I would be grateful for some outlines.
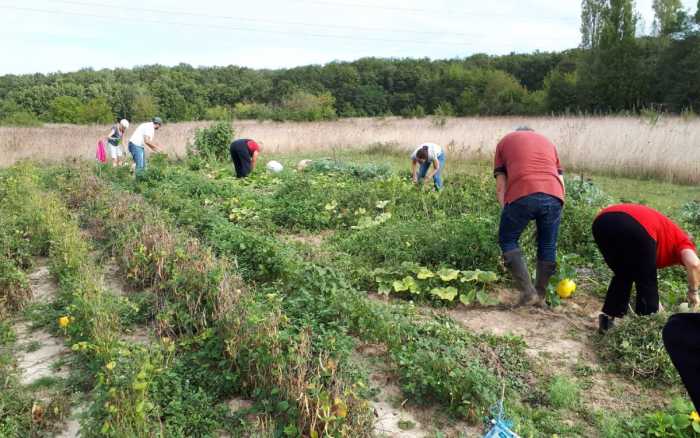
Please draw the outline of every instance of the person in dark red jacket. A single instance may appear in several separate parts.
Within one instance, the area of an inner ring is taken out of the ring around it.
[[[497,146],[494,161],[494,172],[498,202],[502,208],[498,234],[499,245],[503,254],[504,264],[511,274],[520,292],[519,305],[544,305],[547,286],[551,277],[556,272],[556,257],[557,239],[564,199],[564,186],[563,173],[556,148],[550,140],[526,127],[522,127],[504,137]],[[537,263],[535,285],[533,284],[518,242],[528,223],[535,220],[537,231]]]
[[[687,271],[688,289],[688,302],[694,306],[698,304],[697,288],[700,281],[700,261],[696,254],[696,247],[687,234],[667,217],[652,208],[635,204],[621,204],[608,207],[602,210],[593,223],[592,230],[595,241],[607,264],[614,274],[608,288],[604,305],[599,320],[599,329],[602,333],[613,325],[614,318],[622,317],[626,314],[630,301],[632,284],[636,286],[635,314],[648,315],[659,311],[659,297],[657,281],[657,269],[675,265],[683,265]]]

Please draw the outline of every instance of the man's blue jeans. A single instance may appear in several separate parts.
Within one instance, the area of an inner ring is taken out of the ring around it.
[[[556,253],[558,232],[561,219],[562,201],[554,196],[542,193],[536,193],[521,198],[505,206],[502,211],[499,229],[499,245],[503,253],[519,248],[518,241],[527,224],[532,220],[536,220],[537,238],[538,247],[537,252],[538,261],[556,262]]]
[[[129,151],[131,154],[135,163],[135,173],[137,176],[142,174],[145,169],[146,163],[145,155],[145,151],[143,147],[138,146],[131,142],[129,142],[128,147]]]
[[[443,169],[445,165],[445,156],[444,151],[437,156],[437,158],[440,167],[433,177],[435,187],[438,191],[442,189],[443,185],[441,174]],[[433,163],[432,161],[425,160],[420,166],[417,177],[420,182],[425,177]]]

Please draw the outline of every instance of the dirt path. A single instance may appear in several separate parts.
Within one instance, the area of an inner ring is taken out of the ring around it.
[[[20,380],[23,385],[30,385],[46,378],[53,378],[64,379],[68,377],[68,370],[64,363],[65,356],[70,354],[70,350],[66,347],[63,339],[55,336],[42,329],[35,330],[31,329],[31,322],[26,320],[19,320],[13,327],[17,337],[16,343],[17,351],[17,365],[20,372]],[[50,273],[47,259],[41,258],[36,260],[36,268],[28,276],[32,292],[31,303],[49,303],[55,299],[57,292],[57,286]],[[79,424],[76,418],[76,412],[72,412],[63,429],[57,436],[64,438],[78,437]]]
[[[127,283],[125,279],[126,275],[120,268],[114,258],[109,258],[103,261],[103,275],[102,282],[104,286],[104,291],[118,296],[126,297],[132,290]],[[121,337],[121,340],[133,344],[138,344],[147,345],[154,341],[153,329],[145,325],[136,325],[138,326],[128,328]],[[99,259],[99,254],[95,253],[94,258]]]
[[[379,391],[371,402],[375,416],[374,434],[378,437],[393,438],[420,438],[435,437],[438,430],[445,437],[478,436],[476,429],[470,428],[466,423],[454,420],[449,418],[434,407],[417,406],[405,398],[398,384],[398,379],[393,368],[388,364],[386,347],[380,344],[360,344],[352,358],[368,371],[371,386]]]

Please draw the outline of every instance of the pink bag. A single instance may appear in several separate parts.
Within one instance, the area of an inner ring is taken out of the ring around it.
[[[96,159],[101,163],[106,163],[107,161],[107,155],[104,142],[101,139],[97,144],[96,155]]]

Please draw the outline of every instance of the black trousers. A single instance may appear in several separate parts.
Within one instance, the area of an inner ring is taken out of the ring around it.
[[[663,330],[663,338],[664,344],[675,367],[678,371],[696,410],[700,410],[700,341],[700,314],[692,313],[671,315]]]
[[[636,285],[636,299],[635,312],[640,315],[647,315],[657,312],[659,307],[656,260],[656,242],[638,222],[630,215],[620,212],[610,212],[599,215],[594,222],[592,228],[594,239],[607,264],[613,272],[613,277],[608,288],[602,313],[615,317],[623,317],[626,313],[630,302],[632,283]]]
[[[248,176],[252,169],[252,158],[247,143],[248,139],[240,139],[231,143],[229,149],[232,161],[238,178],[242,178]]]

